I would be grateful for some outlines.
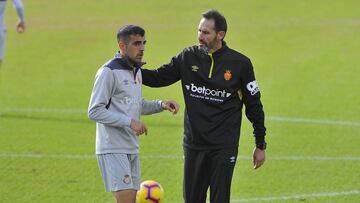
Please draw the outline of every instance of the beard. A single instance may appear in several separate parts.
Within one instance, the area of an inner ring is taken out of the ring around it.
[[[142,64],[142,59],[140,58],[132,58],[128,56],[125,56],[125,57],[129,64],[133,66],[137,66],[138,64]]]
[[[202,44],[200,44],[199,47],[200,51],[201,51],[207,54],[208,53],[208,49],[206,45]]]
[[[206,52],[204,53],[208,53],[208,51],[215,48],[216,44],[216,39],[213,40],[208,43],[204,42],[205,41],[201,41],[200,40],[199,45],[200,50]]]

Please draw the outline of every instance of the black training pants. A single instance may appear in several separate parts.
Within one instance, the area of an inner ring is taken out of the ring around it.
[[[206,203],[206,193],[209,186],[210,186],[210,203],[230,203],[230,194],[232,177],[238,151],[237,147],[233,148],[216,150],[194,150],[184,147],[184,156],[185,160],[184,169],[183,192],[185,203]]]

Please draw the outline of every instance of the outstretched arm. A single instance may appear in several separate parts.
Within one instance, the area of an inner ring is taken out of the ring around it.
[[[142,102],[142,109],[141,114],[144,115],[148,115],[161,112],[163,110],[167,110],[175,114],[177,113],[179,109],[179,105],[174,101],[166,101],[156,100],[150,101],[143,99]]]
[[[151,87],[161,87],[170,85],[180,80],[181,56],[182,57],[180,53],[178,56],[172,58],[171,62],[167,64],[163,65],[159,68],[154,70],[144,69],[142,69],[142,81],[144,85]]]

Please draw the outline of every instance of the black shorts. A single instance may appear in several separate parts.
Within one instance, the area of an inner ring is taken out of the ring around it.
[[[209,186],[210,186],[210,203],[229,203],[230,199],[231,183],[238,152],[238,147],[234,148],[215,150],[194,150],[184,147],[184,156],[185,160],[184,169],[183,192],[185,203],[206,203],[206,193]]]

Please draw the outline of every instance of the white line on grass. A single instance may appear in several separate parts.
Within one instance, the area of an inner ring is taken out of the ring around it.
[[[330,157],[312,156],[281,156],[275,157],[277,156],[271,157],[273,156],[268,156],[267,160],[312,160],[320,161],[333,160],[345,160],[360,161],[360,157],[352,157],[348,156],[342,157]]]
[[[86,154],[82,155],[70,154],[42,154],[24,153],[2,153],[1,152],[0,157],[17,158],[55,158],[74,159],[94,159],[96,158],[95,154],[90,155]]]
[[[356,126],[360,126],[360,122],[349,121],[337,120],[316,119],[308,118],[293,118],[285,117],[271,116],[267,116],[268,121],[269,120],[278,121],[282,121],[298,123],[317,123],[322,124],[339,125]]]
[[[360,193],[360,191],[358,190],[353,190],[351,191],[339,192],[325,193],[305,194],[298,194],[286,196],[270,197],[258,197],[252,198],[236,199],[232,199],[231,202],[251,202],[270,201],[280,201],[294,199],[303,199],[310,198],[329,197],[342,196],[355,195],[359,195]]]
[[[87,154],[43,154],[23,153],[0,153],[0,157],[11,158],[52,158],[75,159],[95,159],[96,157],[95,155]],[[270,156],[266,159],[270,161],[273,160],[286,160],[291,161],[304,160],[315,161],[313,160],[320,161],[337,161],[335,160],[344,161],[360,161],[360,157],[352,157],[348,156],[342,157],[331,157],[309,156]],[[183,159],[183,155],[164,155],[158,154],[160,155],[151,154],[153,155],[140,155],[142,159]],[[244,160],[251,160],[252,158],[248,156],[243,156],[239,155],[237,159]]]
[[[87,113],[87,110],[85,109],[79,109],[61,108],[7,108],[6,107],[5,112],[9,112],[26,113],[60,113],[77,114],[83,114]]]
[[[296,118],[290,117],[270,116],[266,116],[266,119],[272,121],[279,121],[297,123],[315,123],[322,124],[335,125],[356,126],[360,126],[360,122],[353,121],[337,120],[320,119],[308,118]],[[10,112],[25,113],[58,113],[77,114],[86,114],[87,110],[86,109],[54,108],[5,108],[3,112],[2,113]],[[181,116],[181,113],[178,113],[178,116]]]

